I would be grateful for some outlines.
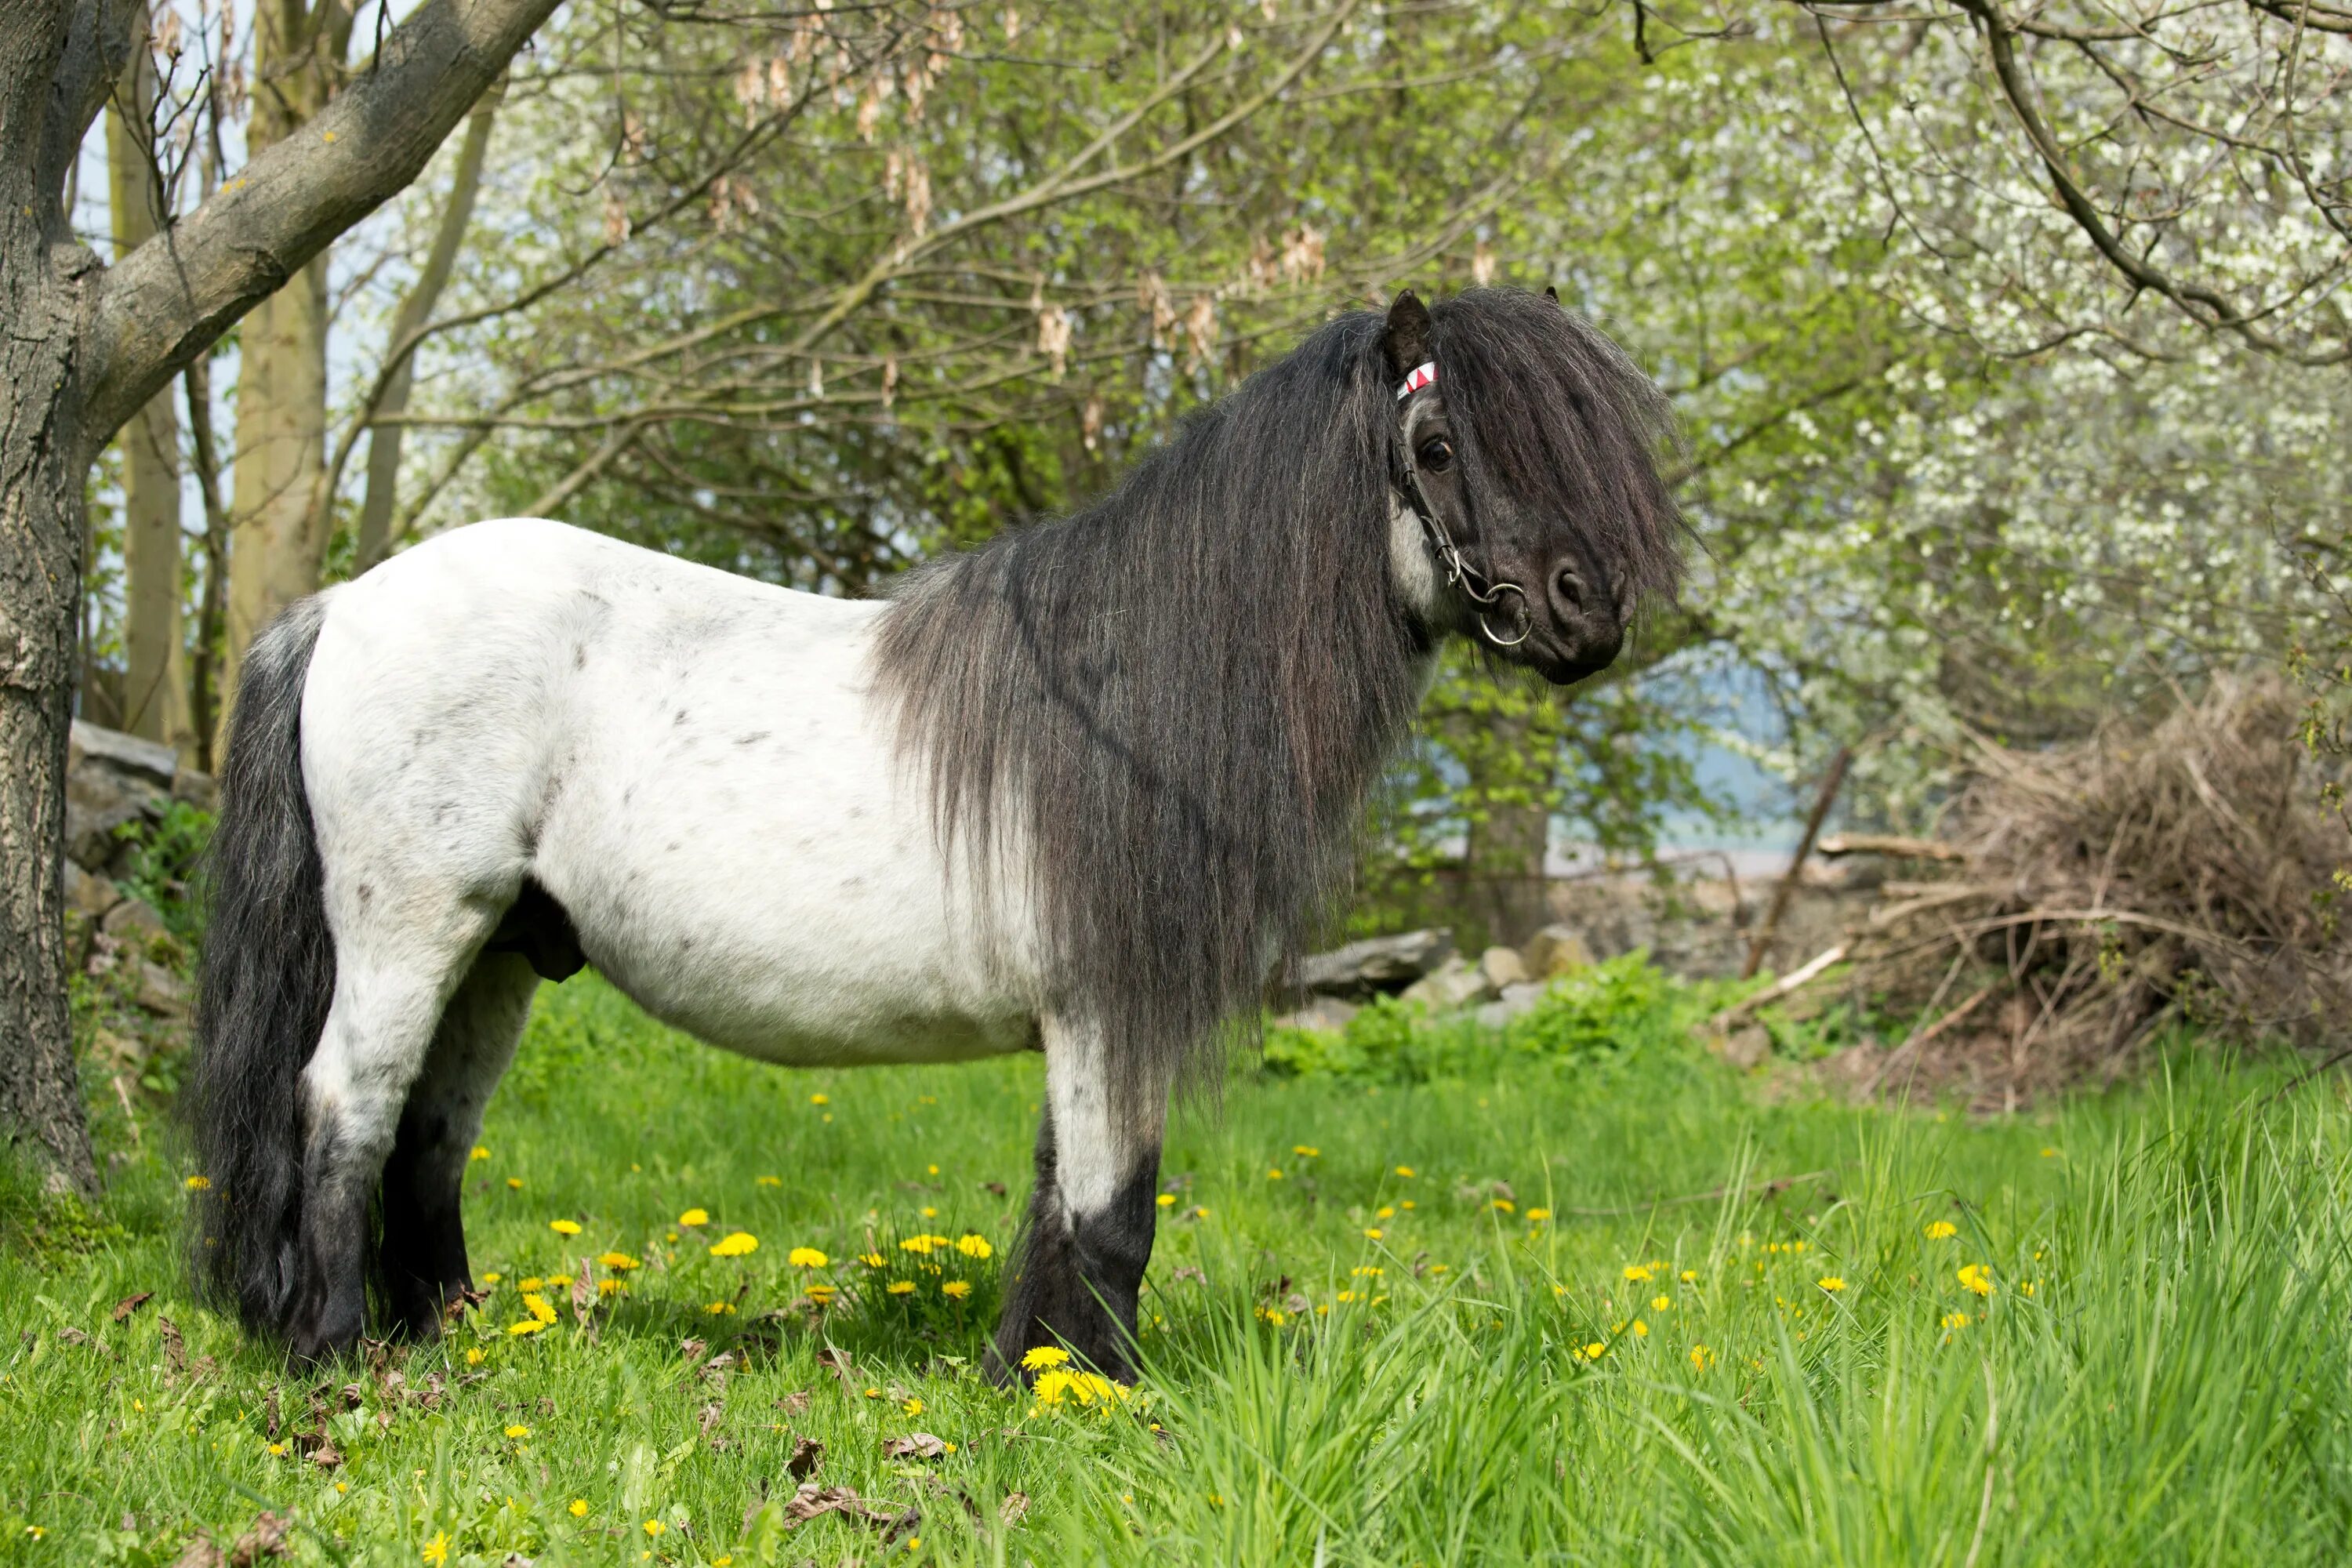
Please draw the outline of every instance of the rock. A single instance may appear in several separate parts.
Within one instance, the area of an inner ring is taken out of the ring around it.
[[[1480,970],[1490,986],[1499,993],[1529,979],[1529,973],[1517,951],[1509,947],[1495,946],[1485,950],[1478,962]]]
[[[169,938],[171,933],[162,916],[144,901],[136,898],[122,897],[107,910],[100,922],[100,928],[117,940],[142,952],[150,942],[156,938]]]
[[[1761,1024],[1749,1024],[1727,1036],[1709,1043],[1711,1047],[1729,1065],[1742,1070],[1753,1069],[1770,1054],[1770,1035]]]
[[[173,798],[208,812],[217,810],[217,785],[214,775],[192,767],[183,767],[175,773],[171,785]]]
[[[1340,1033],[1360,1009],[1356,1005],[1336,997],[1319,996],[1311,999],[1304,1007],[1274,1021],[1276,1026],[1324,1033]]]
[[[1525,944],[1521,955],[1528,977],[1542,980],[1591,965],[1594,961],[1584,942],[1572,927],[1557,923],[1543,927]]]
[[[1471,1003],[1490,1000],[1496,994],[1481,971],[1456,955],[1448,957],[1441,965],[1404,990],[1402,999],[1420,1002],[1432,1013],[1448,1011]]]
[[[77,721],[70,727],[68,767],[66,837],[68,858],[88,869],[104,868],[116,849],[115,830],[129,822],[160,818],[168,804],[177,762],[170,747]]]
[[[64,889],[68,906],[97,921],[122,900],[122,896],[111,879],[88,872],[70,858],[64,865]]]
[[[187,985],[169,969],[150,960],[141,960],[136,968],[136,987],[132,1000],[142,1008],[159,1016],[176,1017],[184,1016],[188,1010],[189,994]]]
[[[1454,952],[1451,932],[1442,930],[1427,930],[1352,942],[1331,952],[1307,956],[1301,960],[1297,973],[1298,988],[1308,993],[1360,999],[1380,992],[1398,990],[1427,976]]]
[[[1504,986],[1497,1000],[1485,1004],[1477,1009],[1475,1016],[1482,1025],[1499,1028],[1532,1010],[1542,997],[1547,988],[1544,984],[1530,982],[1523,982]]]

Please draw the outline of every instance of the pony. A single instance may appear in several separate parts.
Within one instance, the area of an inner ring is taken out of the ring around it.
[[[1344,890],[1362,815],[1451,636],[1564,684],[1612,663],[1643,598],[1674,594],[1685,531],[1658,468],[1674,435],[1664,399],[1619,349],[1549,295],[1485,289],[1339,316],[1184,426],[1097,502],[919,567],[879,601],[816,596],[741,578],[540,519],[493,520],[446,531],[287,609],[250,647],[237,689],[212,856],[210,930],[202,948],[191,1121],[199,1169],[190,1248],[206,1298],[302,1362],[347,1352],[366,1329],[429,1339],[474,1291],[459,1208],[466,1161],[540,984],[591,963],[652,1016],[716,1046],[784,1065],[941,1062],[1040,1049],[1046,1085],[1032,1192],[987,1363],[1000,1381],[1048,1344],[1120,1381],[1133,1380],[1137,1300],[1152,1247],[1160,1142],[1172,1091],[1214,1079],[1222,1047],[1252,1029],[1270,975],[1296,959]]]

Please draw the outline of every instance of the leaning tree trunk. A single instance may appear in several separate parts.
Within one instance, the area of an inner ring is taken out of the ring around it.
[[[96,270],[94,258],[69,238],[56,195],[40,191],[33,160],[6,135],[21,110],[25,75],[12,57],[27,39],[0,29],[0,1135],[43,1167],[51,1182],[92,1193],[96,1181],[77,1075],[67,996],[61,884],[66,752],[73,691],[87,468],[74,371],[82,297]],[[45,71],[33,90],[47,89]]]

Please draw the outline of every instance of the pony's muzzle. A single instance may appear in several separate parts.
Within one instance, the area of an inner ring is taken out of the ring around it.
[[[1622,647],[1625,620],[1618,605],[1619,595],[1601,582],[1580,560],[1571,557],[1556,562],[1546,578],[1544,599],[1549,623],[1542,654],[1551,656],[1538,659],[1538,668],[1552,681],[1563,684],[1596,672],[1612,663]]]

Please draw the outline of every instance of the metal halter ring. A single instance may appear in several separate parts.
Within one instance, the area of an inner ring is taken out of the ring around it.
[[[1480,631],[1493,646],[1502,649],[1520,645],[1532,634],[1533,608],[1522,586],[1511,581],[1494,581],[1468,563],[1423,496],[1411,456],[1402,451],[1401,442],[1397,460],[1405,499],[1421,523],[1432,549],[1445,569],[1449,584],[1459,586],[1478,608],[1477,618]],[[1516,634],[1508,637],[1498,635],[1488,619],[1507,595],[1517,597]]]

